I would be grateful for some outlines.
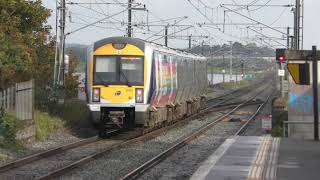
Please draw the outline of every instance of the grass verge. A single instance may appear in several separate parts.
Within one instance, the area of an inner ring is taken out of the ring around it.
[[[41,141],[47,139],[51,133],[57,132],[59,130],[63,128],[65,123],[64,122],[61,118],[54,116],[44,112],[41,112],[37,110],[35,113],[35,130],[36,128],[35,136],[36,140],[40,140]]]
[[[252,81],[244,80],[237,82],[229,82],[223,83],[223,87],[226,89],[235,89],[242,88],[248,86],[252,83]]]

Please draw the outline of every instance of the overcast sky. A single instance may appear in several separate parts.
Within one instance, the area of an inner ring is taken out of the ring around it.
[[[248,17],[270,26],[277,27],[278,32],[270,29],[254,27],[246,27],[255,22],[231,12],[226,12],[226,23],[245,23],[249,25],[226,25],[224,34],[222,25],[199,27],[198,23],[222,23],[224,19],[223,16],[224,9],[219,5],[224,4],[236,4],[240,5],[255,2],[255,5],[262,5],[267,3],[270,5],[279,5],[294,4],[296,0],[209,0],[202,0],[207,7],[195,0],[154,0],[134,0],[145,4],[149,12],[143,11],[134,11],[133,16],[133,23],[144,24],[148,23],[149,27],[144,27],[134,28],[134,37],[151,40],[163,44],[164,40],[160,35],[164,34],[162,26],[150,26],[153,25],[178,24],[182,27],[169,27],[169,34],[176,33],[177,39],[169,38],[169,47],[184,48],[188,46],[187,36],[191,34],[196,37],[193,38],[193,45],[199,45],[204,39],[206,44],[219,44],[228,43],[228,41],[238,41],[245,44],[252,42],[262,45],[266,45],[274,47],[278,47],[286,44],[286,40],[279,40],[286,37],[280,33],[287,33],[284,27],[293,26],[293,14],[290,7],[257,7],[241,8],[238,12]],[[68,14],[66,32],[71,32],[88,24],[102,19],[117,13],[118,15],[105,19],[102,23],[98,23],[82,30],[72,33],[66,39],[67,43],[71,43],[90,44],[102,38],[113,36],[122,36],[126,34],[127,12],[119,13],[125,10],[126,6],[100,4],[106,2],[111,3],[120,2],[124,3],[128,0],[67,0],[67,2],[74,2],[83,3],[90,2],[99,4],[83,5],[85,4],[73,5],[67,4]],[[317,20],[320,16],[320,0],[305,0],[304,45],[305,49],[311,49],[311,45],[317,45],[320,50],[320,24]],[[55,25],[55,0],[43,0],[44,5],[48,8],[53,10],[52,16],[48,22],[54,29]],[[227,6],[231,9],[237,9],[240,7]],[[185,30],[188,26],[184,25],[191,25],[194,27]],[[166,19],[178,18],[167,22]],[[185,16],[189,17],[185,19],[179,17]],[[209,36],[209,39],[200,36]],[[207,15],[206,19],[203,15]],[[192,7],[191,1],[194,5]]]

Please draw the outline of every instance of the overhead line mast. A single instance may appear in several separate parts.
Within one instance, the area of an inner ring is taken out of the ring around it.
[[[132,37],[132,25],[131,27],[132,21],[132,12],[131,5],[133,0],[128,0],[128,23],[127,32],[128,30],[127,35],[128,37]]]
[[[145,11],[147,10],[145,4],[144,4],[142,8],[140,7],[136,7],[138,8],[132,7],[132,5],[134,0],[128,0],[128,20],[127,35],[128,37],[132,37],[133,36],[132,31],[133,33],[132,22],[132,11],[135,10],[140,10]],[[137,5],[142,5],[138,3]]]
[[[56,7],[57,5],[56,16],[56,33],[57,39],[55,60],[54,69],[54,81],[53,83],[55,89],[59,86],[63,86],[64,84],[64,66],[65,54],[64,56],[65,50],[65,27],[66,5],[65,0],[60,0],[60,3],[57,2]]]

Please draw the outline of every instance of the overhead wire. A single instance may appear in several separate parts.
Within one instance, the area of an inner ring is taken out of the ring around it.
[[[225,36],[218,36],[211,31],[210,31],[205,27],[192,26],[192,32],[189,32],[191,28],[186,28],[187,32],[188,35],[193,34],[195,35],[208,34],[209,38],[205,40],[205,41],[210,43],[213,39],[215,43],[216,42],[225,42],[229,41],[222,37],[230,37],[241,40],[241,41],[246,40],[241,37],[226,33],[222,33],[218,26],[215,26],[215,31],[223,34]],[[149,21],[145,23],[143,21],[137,22],[135,27],[140,28],[143,32],[136,30],[135,33],[146,35],[150,34],[156,36],[161,36],[158,38],[153,38],[152,36],[145,39],[152,39],[154,42],[164,36],[158,35],[165,30],[163,28],[158,32],[145,29],[149,24],[151,22],[156,23],[160,22],[164,24],[175,24],[170,22],[178,18],[172,18],[164,19],[159,17],[149,10],[150,15],[154,18],[159,20]],[[81,14],[80,16],[96,20],[97,24],[94,24],[96,28],[98,23],[111,23],[114,29],[117,25],[116,21],[122,26],[127,23],[116,18],[113,17],[117,16],[113,14],[106,17],[107,14],[103,11],[102,6],[98,7],[99,10],[93,8],[89,8],[82,5],[78,3],[78,6],[83,6],[83,8],[89,9],[93,12],[97,14],[105,16],[106,19],[110,19],[116,22],[108,21],[104,22],[104,20],[99,19],[96,17],[91,17],[85,14]],[[213,22],[212,18],[209,18],[208,15],[210,13],[204,13],[209,9],[211,9],[213,15],[213,8],[207,5],[201,0],[199,0],[200,5],[206,10],[201,12],[201,10],[191,2],[193,0],[187,0],[201,15],[211,22]],[[282,16],[284,12],[273,22],[273,24],[277,22]],[[120,32],[124,32],[124,30],[119,27],[115,29]],[[177,33],[185,32],[186,30],[180,28]],[[122,10],[120,14],[124,14],[126,12],[127,8]],[[254,0],[249,3],[254,4],[260,0]],[[128,7],[123,3],[119,5],[122,7]],[[243,29],[238,26],[234,26],[239,30]],[[106,28],[110,29],[110,27],[105,27],[101,26],[98,28]],[[232,18],[228,15],[227,18],[228,17],[232,23]],[[174,38],[180,40],[187,40],[182,38]],[[201,30],[204,33],[200,33],[197,29]],[[116,0],[112,0],[119,3],[122,2]],[[85,26],[90,26],[90,23]],[[197,40],[192,39],[193,42]],[[97,3],[99,0],[95,0]],[[233,0],[231,0],[235,3],[237,3]],[[272,0],[270,0],[266,3],[268,3]],[[115,13],[118,15],[120,13]],[[175,37],[171,37],[169,38],[173,38]],[[73,31],[70,32],[73,33]],[[198,23],[193,23],[196,24]]]

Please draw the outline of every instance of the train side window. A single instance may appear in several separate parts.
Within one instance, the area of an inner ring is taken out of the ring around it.
[[[149,99],[151,98],[154,91],[156,87],[156,83],[155,80],[156,82],[155,76],[156,78],[155,65],[156,61],[155,58],[157,54],[155,53],[157,52],[153,52],[152,55],[152,62],[151,70],[152,74],[151,72],[150,82],[151,80],[150,85],[151,85],[150,90]]]

